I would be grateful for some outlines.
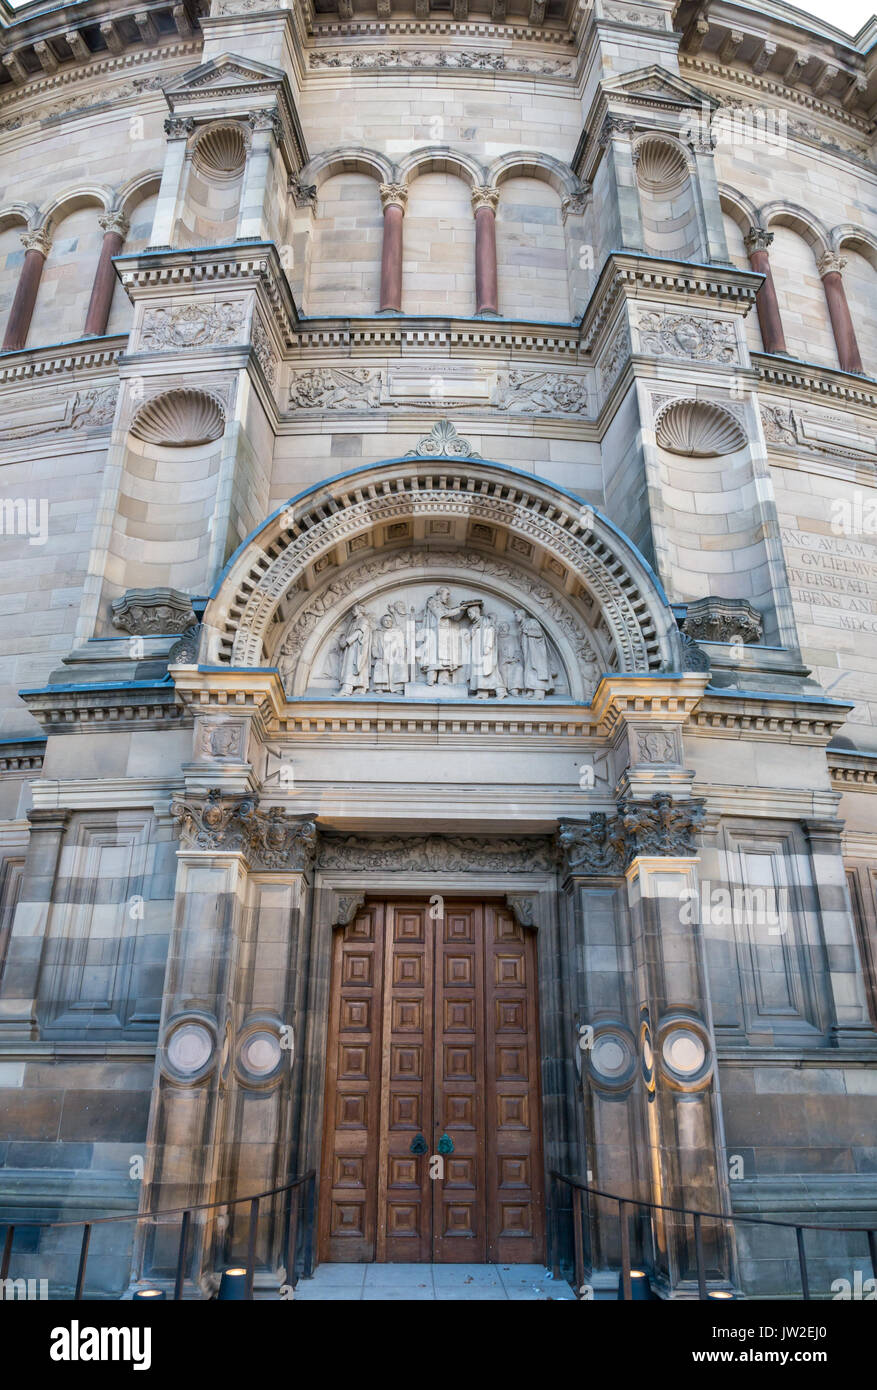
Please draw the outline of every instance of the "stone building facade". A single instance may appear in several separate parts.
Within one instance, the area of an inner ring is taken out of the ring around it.
[[[222,1200],[317,1170],[320,1259],[568,1260],[569,1221],[548,1174],[567,1172],[624,1197],[781,1219],[877,1227],[877,440],[877,260],[874,24],[854,40],[781,4],[715,0],[258,0],[85,0],[58,10],[2,4],[0,245],[3,654],[0,837],[0,1220],[56,1219]],[[796,1248],[781,1232],[739,1226],[736,1239],[706,1227],[711,1284],[795,1296]],[[95,1233],[90,1278],[109,1293],[170,1276],[161,1231],[130,1235]],[[695,1290],[692,1227],[670,1219],[632,1237],[665,1297]],[[74,1279],[73,1235],[22,1230],[15,1261],[62,1289]],[[815,1294],[867,1265],[865,1237],[808,1236]],[[197,1225],[187,1277],[206,1293],[241,1231],[214,1217]],[[589,1276],[597,1288],[617,1280],[619,1228],[598,1204],[590,1224]],[[259,1279],[282,1278],[280,1221],[263,1221]],[[442,1183],[424,1176],[439,1131],[453,1145]]]

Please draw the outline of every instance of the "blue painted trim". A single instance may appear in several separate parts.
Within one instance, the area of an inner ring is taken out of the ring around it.
[[[167,676],[158,681],[97,682],[93,683],[48,685],[44,687],[24,688],[18,691],[20,696],[84,691],[151,689],[172,689],[175,683]]]
[[[705,693],[720,695],[724,697],[749,698],[835,706],[839,709],[851,709],[855,707],[851,702],[832,699],[827,696],[801,695],[755,690],[743,690],[736,688],[728,688],[708,686]]]
[[[211,600],[216,597],[236,561],[261,532],[280,514],[304,499],[333,483],[380,469],[392,464],[419,462],[445,464],[459,467],[467,461],[440,456],[426,460],[412,459],[403,455],[370,463],[323,479],[286,501],[279,507],[244,539],[230,558],[217,580],[209,596]],[[631,550],[648,575],[662,601],[669,610],[670,605],[660,581],[648,562],[631,539],[593,504],[538,474],[526,473],[516,468],[487,459],[471,460],[476,466],[481,463],[532,484],[538,483],[573,502],[579,508],[588,507],[626,547]]]

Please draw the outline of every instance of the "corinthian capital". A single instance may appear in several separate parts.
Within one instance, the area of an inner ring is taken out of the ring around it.
[[[129,219],[119,210],[101,215],[98,219],[98,223],[105,233],[118,233],[123,239],[127,236],[130,226]]]
[[[752,226],[744,237],[744,242],[747,253],[751,255],[754,251],[766,251],[774,240],[774,234],[761,227]]]
[[[500,195],[499,190],[488,185],[477,185],[472,188],[471,199],[473,214],[484,208],[488,208],[491,212],[495,214],[499,201]]]
[[[171,116],[164,120],[164,129],[168,139],[186,139],[194,128],[194,120],[190,117]]]
[[[819,259],[818,264],[819,273],[821,277],[834,272],[840,273],[847,263],[846,259],[837,253],[828,251],[824,253]]]
[[[26,251],[37,250],[45,257],[48,257],[52,246],[52,240],[50,232],[46,226],[38,229],[31,230],[21,235],[21,242]]]
[[[395,206],[400,208],[404,214],[408,199],[408,188],[406,184],[392,183],[381,183],[379,188],[382,210],[386,211],[388,207]]]

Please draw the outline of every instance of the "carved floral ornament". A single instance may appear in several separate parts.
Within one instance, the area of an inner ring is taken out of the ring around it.
[[[258,797],[225,799],[220,789],[214,787],[203,801],[173,801],[170,813],[179,826],[183,847],[190,851],[241,853],[255,869],[306,871],[312,865],[317,841],[316,825],[312,819],[289,817],[281,807],[261,812]]]
[[[346,585],[348,559],[357,549],[381,549],[380,564],[392,556],[390,541],[409,546],[407,558],[397,560],[402,575],[412,564],[411,527],[415,518],[437,537],[435,547],[458,545],[460,531],[488,546],[491,557],[502,551],[505,570],[492,590],[516,598],[514,576],[522,570],[533,597],[515,604],[545,627],[553,600],[578,616],[579,632],[596,631],[607,669],[632,672],[679,668],[679,635],[667,605],[636,551],[594,511],[538,481],[469,457],[463,467],[448,458],[418,458],[346,476],[311,493],[272,518],[241,552],[205,614],[205,623],[218,631],[218,658],[239,668],[265,666],[278,648],[276,613],[303,587],[315,601],[314,578],[324,570],[335,570],[337,617],[341,617],[361,595]],[[574,628],[565,627],[558,609],[550,638],[571,654],[566,673],[579,670]],[[426,559],[424,572],[443,578],[434,567],[437,562]],[[294,613],[283,640],[296,636]]]

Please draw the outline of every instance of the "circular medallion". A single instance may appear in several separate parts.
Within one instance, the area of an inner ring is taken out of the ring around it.
[[[182,1076],[190,1077],[201,1071],[209,1062],[213,1053],[214,1041],[211,1033],[205,1025],[198,1023],[185,1023],[175,1029],[167,1043],[166,1054],[169,1066]]]

